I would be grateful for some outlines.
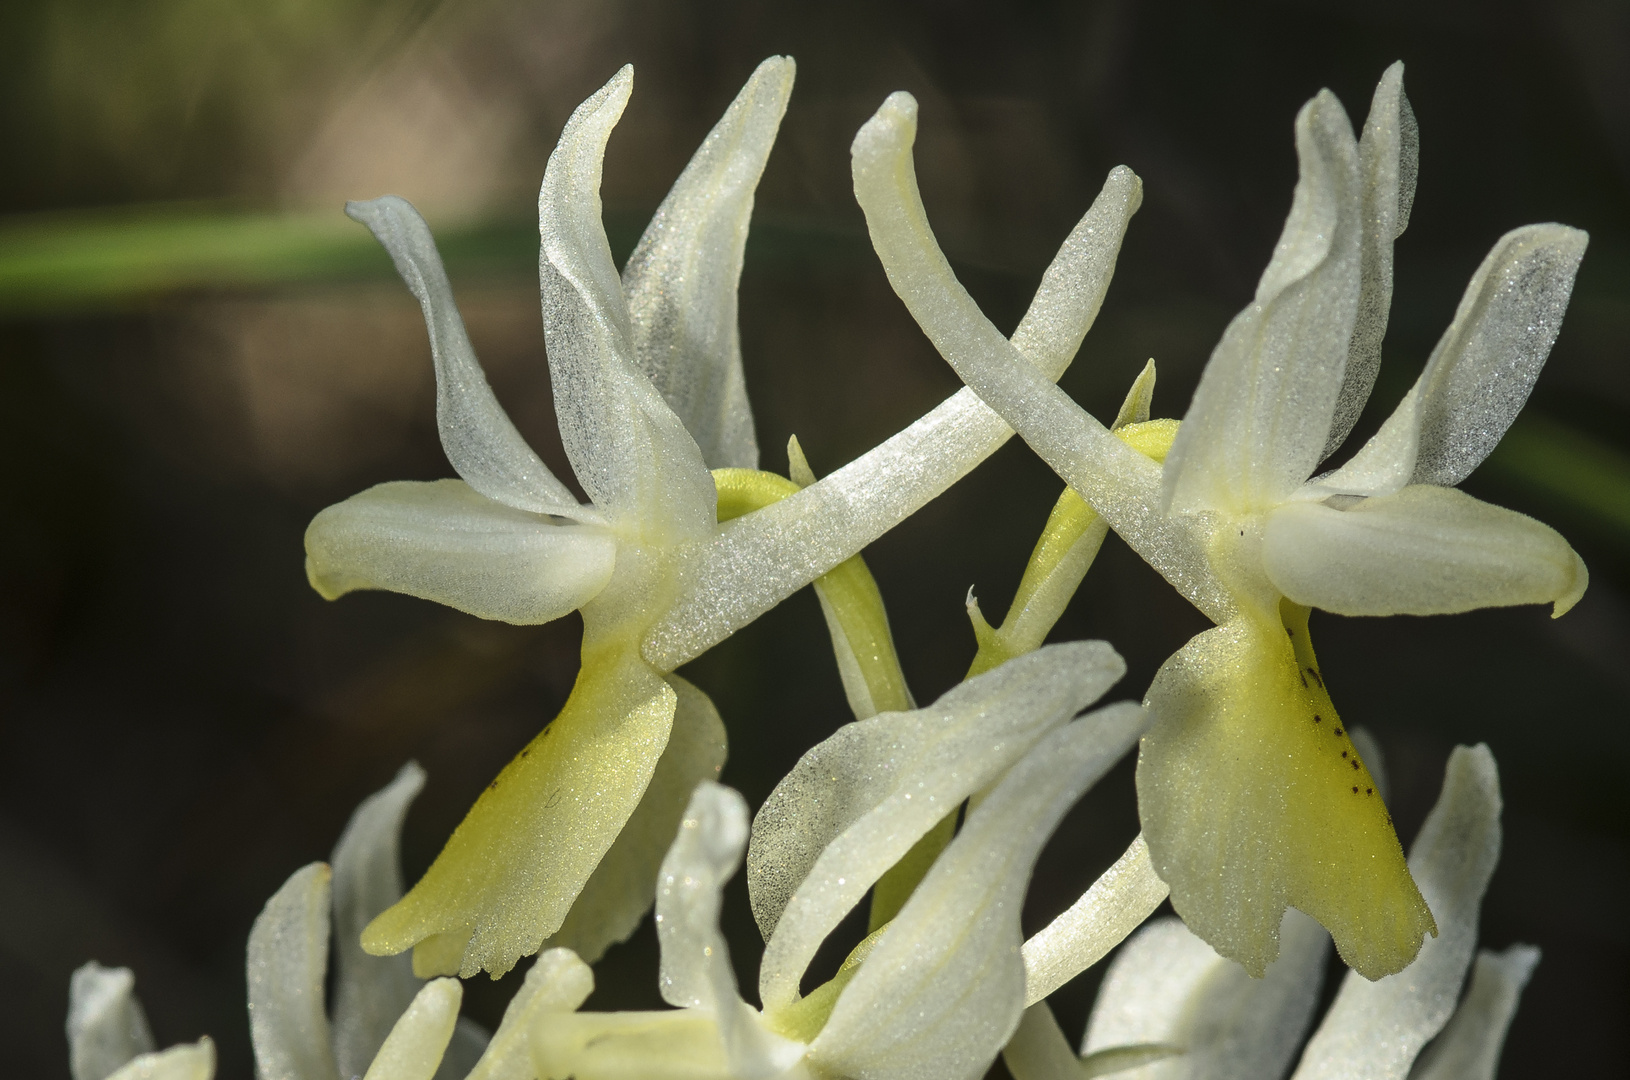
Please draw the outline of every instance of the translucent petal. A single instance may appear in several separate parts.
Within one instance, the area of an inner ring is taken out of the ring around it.
[[[593,976],[589,967],[570,950],[557,948],[544,951],[528,971],[524,983],[507,1006],[499,1027],[481,1059],[464,1080],[536,1080],[529,1042],[530,1031],[547,1014],[570,1014],[581,1006],[593,989]]]
[[[931,232],[918,195],[911,154],[916,128],[916,106],[909,94],[895,93],[861,130],[853,146],[856,193],[867,216],[872,240],[896,290],[940,352],[963,379],[1099,512],[1120,535],[1202,610],[1220,620],[1233,608],[1226,589],[1214,580],[1194,523],[1169,518],[1159,510],[1160,467],[1115,437],[1058,389],[991,325],[953,275]],[[766,511],[790,516],[813,488]],[[881,477],[866,477],[871,485],[890,490]],[[846,475],[841,469],[821,483],[835,482]]]
[[[1389,815],[1326,692],[1306,635],[1305,608],[1300,626],[1240,618],[1197,636],[1162,666],[1145,698],[1155,719],[1141,747],[1137,777],[1140,817],[1156,871],[1171,887],[1173,906],[1192,930],[1222,954],[1259,976],[1278,951],[1277,935],[1285,907],[1296,906],[1331,930],[1344,961],[1374,978],[1406,967],[1433,926],[1432,916],[1412,882]]]
[[[635,361],[629,313],[601,222],[600,181],[605,145],[628,100],[633,70],[627,66],[572,113],[550,158],[539,195],[541,292],[545,335],[560,435],[577,477],[597,507],[623,526],[660,539],[706,536],[714,527],[716,499],[712,481],[696,443]]]
[[[396,1022],[364,1076],[364,1080],[432,1080],[456,1025],[462,996],[462,986],[455,978],[437,978],[425,984]]]
[[[1112,431],[1134,424],[1145,423],[1150,419],[1153,394],[1157,378],[1155,361],[1151,358],[1133,382],[1115,419],[1110,426]]]
[[[1450,326],[1444,333],[1417,382],[1383,426],[1349,463],[1319,483],[1322,489],[1357,494],[1387,494],[1407,483],[1457,485],[1492,451],[1526,401],[1556,339],[1588,240],[1587,233],[1561,225],[1542,223],[1513,230],[1498,241],[1470,281]]]
[[[587,963],[595,963],[609,946],[623,941],[631,935],[652,905],[659,868],[680,824],[686,806],[700,781],[717,780],[727,757],[726,731],[715,707],[705,693],[677,675],[664,676],[678,697],[672,732],[639,805],[587,881],[558,932],[547,941],[545,946],[569,948]]]
[[[247,953],[247,974],[251,1035],[259,1080],[331,1080],[338,1075],[324,1003],[330,924],[330,869],[325,863],[312,863],[296,871],[267,902],[250,931]]]
[[[1108,706],[1053,732],[1034,747],[977,806],[842,993],[828,1023],[809,1048],[810,1059],[819,1066],[859,1080],[886,1077],[910,1080],[978,1080],[1017,1027],[1025,1005],[1019,912],[1036,857],[1065,811],[1133,744],[1144,724],[1144,710],[1129,702]]]
[[[495,503],[457,480],[391,482],[377,485],[317,514],[305,536],[308,580],[328,600],[357,589],[385,589],[431,600],[481,617],[520,624],[537,624],[559,618],[592,599],[609,582],[615,559],[615,540],[602,527],[553,523],[551,519]]]
[[[1165,464],[1163,497],[1168,507],[1181,513],[1212,509],[1239,514],[1267,508],[1283,500],[1307,479],[1322,456],[1342,382],[1360,290],[1361,242],[1358,150],[1347,117],[1335,97],[1326,89],[1305,104],[1294,125],[1301,171],[1290,212],[1272,258],[1259,283],[1254,301],[1232,320],[1212,354]]]
[[[655,918],[661,951],[660,991],[667,1002],[682,1008],[698,1008],[713,1014],[732,1075],[748,1080],[777,1074],[775,1040],[758,1027],[757,1014],[742,1002],[719,923],[723,887],[739,866],[748,835],[748,809],[739,792],[706,780],[696,788],[657,878]]]
[[[1422,1047],[1445,1026],[1455,1008],[1466,971],[1475,950],[1481,900],[1499,857],[1501,798],[1495,760],[1486,746],[1457,747],[1449,758],[1442,792],[1411,849],[1410,868],[1437,921],[1440,933],[1422,946],[1419,957],[1406,971],[1372,982],[1349,971],[1335,1000],[1306,1049],[1292,1080],[1361,1075],[1371,1080],[1403,1080]]]
[[[801,978],[821,943],[881,875],[902,858],[913,844],[970,795],[990,785],[1044,736],[1097,699],[1124,674],[1124,661],[1104,642],[1077,642],[1048,646],[954,687],[931,706],[908,713],[888,713],[847,725],[807,753],[769,796],[755,820],[748,860],[749,888],[757,921],[768,942],[760,966],[760,994],[767,1012],[785,1008],[797,1001]]]
[[[1363,411],[1378,373],[1393,287],[1393,244],[1404,230],[1413,198],[1418,166],[1418,137],[1415,119],[1402,86],[1404,65],[1400,60],[1389,67],[1378,84],[1359,143],[1359,166],[1362,203],[1360,288],[1354,328],[1330,430],[1321,458],[1329,456],[1342,444]]]
[[[1260,979],[1252,979],[1240,965],[1224,959],[1175,919],[1161,919],[1143,928],[1117,955],[1104,980],[1087,1025],[1082,1053],[1090,1055],[1121,1047],[1164,1045],[1183,1048],[1184,1054],[1117,1074],[1122,1080],[1175,1080],[1180,1077],[1203,1077],[1207,1080],[1253,1080],[1282,1077],[1304,1038],[1317,1002],[1329,948],[1329,935],[1308,915],[1287,910],[1280,929],[1281,953]]]
[[[437,381],[437,424],[443,448],[455,470],[476,491],[508,506],[534,512],[597,517],[590,508],[584,508],[526,444],[494,396],[467,335],[430,230],[416,210],[400,196],[386,196],[372,201],[347,203],[346,214],[368,227],[390,254],[402,278],[421,305],[429,333]]]
[[[1452,488],[1416,484],[1391,495],[1368,498],[1342,511],[1321,503],[1291,501],[1268,515],[1262,549],[1263,565],[1274,586],[1297,603],[1345,615],[1440,614],[1527,603],[1554,603],[1558,614],[1567,610],[1584,592],[1589,577],[1581,559],[1557,532],[1531,518],[1481,501]]]
[[[1494,1080],[1505,1036],[1522,992],[1540,958],[1540,950],[1531,946],[1515,945],[1500,953],[1480,951],[1475,959],[1468,992],[1441,1033],[1423,1051],[1409,1075],[1412,1080]]]
[[[1165,883],[1154,872],[1146,842],[1140,834],[1127,851],[1068,909],[1023,944],[1022,954],[1026,971],[1026,1005],[1034,1005],[1105,956],[1153,912],[1170,893]]]
[[[108,1080],[211,1080],[215,1071],[215,1049],[211,1039],[205,1036],[193,1044],[182,1044],[157,1053],[144,1053],[109,1075]]]
[[[107,968],[91,960],[73,972],[70,982],[70,1001],[66,1027],[73,1080],[103,1080],[133,1058],[154,1051],[154,1042],[150,1027],[139,1000],[134,993],[134,974],[129,968]]]
[[[377,956],[415,948],[415,973],[471,976],[481,969],[499,977],[558,930],[577,895],[638,805],[669,736],[677,700],[671,687],[635,656],[587,654],[576,685],[561,713],[506,767],[479,798],[428,871],[401,901],[374,920],[363,934],[363,947]]]
[[[336,969],[332,1014],[334,1051],[342,1078],[362,1075],[419,989],[420,982],[413,975],[409,956],[373,957],[361,950],[360,936],[367,923],[401,898],[403,890],[399,851],[400,830],[408,808],[423,786],[425,773],[414,761],[404,765],[392,783],[367,799],[355,810],[331,857]]]
[[[791,93],[795,67],[791,57],[765,59],[714,127],[657,211],[623,270],[622,281],[630,315],[634,355],[661,395],[695,439],[708,467],[758,468],[758,448],[743,375],[737,315],[737,293],[754,194]]]

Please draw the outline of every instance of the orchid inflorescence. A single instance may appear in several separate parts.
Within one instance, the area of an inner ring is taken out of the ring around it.
[[[1142,184],[1122,166],[1064,243],[1010,339],[984,318],[938,249],[918,195],[911,154],[917,103],[892,94],[853,141],[854,188],[890,283],[967,388],[861,458],[818,480],[793,439],[786,477],[761,470],[736,323],[736,293],[753,196],[793,86],[790,58],[761,64],[685,169],[619,275],[600,223],[601,158],[633,85],[626,67],[573,113],[547,166],[539,200],[543,326],[563,447],[589,503],[581,504],[521,438],[486,384],[427,225],[406,201],[391,196],[346,208],[383,243],[424,312],[434,355],[440,439],[458,479],[381,484],[319,513],[306,534],[308,578],[324,597],[387,588],[515,624],[583,613],[582,669],[563,711],[491,782],[424,877],[403,895],[397,835],[425,775],[413,764],[358,809],[330,861],[299,869],[266,905],[248,940],[251,1037],[263,1080],[845,1077],[974,1080],[1000,1055],[1016,1078],[1283,1076],[1301,1052],[1295,1077],[1489,1077],[1537,949],[1476,954],[1479,904],[1500,852],[1500,783],[1487,747],[1456,749],[1438,802],[1406,858],[1385,805],[1385,777],[1376,743],[1337,714],[1307,633],[1312,607],[1347,615],[1428,614],[1543,601],[1560,615],[1585,592],[1585,565],[1553,529],[1455,490],[1514,420],[1556,338],[1586,237],[1565,225],[1531,225],[1503,236],[1473,278],[1449,328],[1389,421],[1341,466],[1318,472],[1351,431],[1375,381],[1392,289],[1392,250],[1414,202],[1417,132],[1397,64],[1384,74],[1360,134],[1325,90],[1295,120],[1301,173],[1285,228],[1252,302],[1226,328],[1183,420],[1152,419],[1152,360],[1107,428],[1054,385],[1098,313]],[[978,653],[963,684],[918,708],[896,660],[880,592],[857,553],[977,465],[1016,431],[1066,482],[1005,621],[994,628],[968,593]],[[808,751],[756,812],[720,782],[727,733],[708,696],[673,671],[809,583],[817,588],[854,720]],[[1093,707],[1126,670],[1106,642],[1044,643],[1111,528],[1214,623],[1163,665],[1143,700]],[[1040,849],[1071,805],[1135,743],[1141,834],[1075,904],[1027,942],[1018,915]],[[157,1053],[127,970],[87,965],[74,976],[68,1027],[75,1079],[212,1076],[209,1039]],[[655,907],[664,1012],[585,1013],[594,962]],[[723,886],[743,865],[763,947],[756,1007],[743,999],[719,924]],[[1078,1052],[1064,1036],[1045,998],[1117,947]],[[459,1016],[461,976],[502,975],[538,953],[494,1034]],[[870,895],[870,930],[831,981],[805,989],[816,951]],[[1308,1040],[1331,940],[1351,971]],[[1179,918],[1146,920],[1169,897]]]

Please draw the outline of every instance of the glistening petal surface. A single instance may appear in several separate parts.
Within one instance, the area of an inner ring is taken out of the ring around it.
[[[1361,270],[1358,150],[1346,115],[1330,91],[1320,91],[1298,114],[1295,126],[1300,175],[1289,214],[1275,252],[1258,285],[1255,299],[1229,324],[1211,357],[1165,463],[1163,496],[1167,507],[1178,512],[1218,510],[1234,513],[1255,511],[1278,503],[1303,483],[1321,458],[1331,425],[1354,326]]]
[[[581,1006],[593,989],[593,975],[588,966],[568,949],[556,948],[543,951],[527,973],[525,980],[506,1008],[504,1015],[480,1060],[463,1080],[536,1080],[529,1040],[532,1028],[546,1015],[560,1013],[572,1013]]]
[[[814,1063],[858,1080],[977,1080],[1013,1033],[1023,1012],[1024,982],[1019,911],[1036,857],[1062,815],[1135,741],[1144,723],[1143,709],[1129,702],[1103,708],[1059,729],[1037,744],[972,812],[960,833],[942,854],[845,989],[824,1029],[809,1047]]]
[[[1260,979],[1251,979],[1242,967],[1221,957],[1176,919],[1161,919],[1147,925],[1119,951],[1104,980],[1087,1025],[1081,1053],[1091,1054],[1123,1047],[1160,1044],[1183,1048],[1183,1055],[1117,1074],[1120,1080],[1164,1080],[1190,1076],[1216,1080],[1256,1080],[1282,1077],[1306,1033],[1316,1004],[1329,950],[1329,935],[1308,916],[1293,910],[1286,912],[1280,931],[1281,953]]]
[[[483,618],[521,624],[544,623],[565,615],[593,598],[609,582],[615,559],[615,542],[604,527],[554,523],[548,518],[493,502],[457,479],[426,482],[399,481],[379,484],[317,514],[305,536],[308,578],[319,593],[330,600],[356,589],[384,589],[438,602]]]
[[[545,336],[560,435],[578,479],[598,508],[624,527],[665,539],[709,534],[715,523],[715,491],[695,441],[635,362],[628,309],[601,222],[600,182],[605,145],[632,91],[632,69],[627,66],[572,113],[549,160],[539,196],[540,282]]]
[[[365,799],[353,813],[331,856],[336,969],[332,1015],[334,1052],[342,1077],[354,1077],[366,1071],[398,1020],[420,989],[408,956],[380,957],[367,955],[361,948],[360,936],[369,921],[400,899],[403,891],[399,849],[400,832],[407,810],[424,785],[425,773],[415,762],[408,762],[389,786]]]
[[[329,938],[330,868],[320,861],[301,868],[269,899],[250,931],[247,953],[247,976],[251,1035],[259,1080],[330,1080],[338,1075],[324,1004]]]
[[[1580,558],[1556,531],[1534,519],[1481,501],[1452,488],[1416,484],[1391,495],[1368,498],[1341,511],[1317,502],[1289,502],[1268,515],[1262,546],[1263,565],[1274,586],[1297,603],[1345,615],[1441,614],[1527,603],[1554,603],[1559,613],[1572,606],[1585,590],[1589,576]]]
[[[748,870],[755,916],[768,941],[760,966],[760,994],[767,1011],[790,1006],[797,998],[801,978],[822,942],[879,877],[904,856],[911,846],[970,795],[988,786],[1049,732],[1098,699],[1125,671],[1123,660],[1104,642],[1078,642],[1047,646],[952,688],[931,706],[908,713],[886,713],[847,725],[807,753],[769,796],[754,823]]]
[[[658,871],[679,827],[686,806],[700,781],[717,780],[727,757],[726,730],[708,695],[675,674],[664,676],[677,698],[671,734],[637,808],[590,876],[559,929],[544,945],[568,948],[588,963],[596,962],[609,946],[628,939],[652,904]]]
[[[1408,483],[1457,485],[1491,452],[1524,405],[1558,335],[1588,236],[1582,231],[1553,223],[1516,228],[1496,243],[1467,286],[1453,319],[1414,386],[1380,429],[1349,463],[1320,483],[1321,488],[1354,494],[1389,493]]]
[[[795,495],[725,525],[705,553],[685,568],[681,594],[647,639],[645,653],[652,663],[668,670],[704,651],[852,555],[949,487],[1010,438],[1013,430],[971,391],[964,389],[876,448]],[[1129,169],[1113,170],[1096,201],[1059,249],[1015,337],[1053,377],[1064,369],[1096,314],[1114,267],[1126,226],[1141,201],[1141,183]]]
[[[440,978],[426,983],[398,1018],[364,1076],[364,1080],[432,1080],[454,1031],[462,998],[462,986],[456,979]]]
[[[697,151],[657,211],[623,270],[622,280],[630,317],[634,354],[644,372],[695,439],[708,468],[758,468],[758,448],[743,374],[737,312],[737,292],[755,192],[791,93],[795,67],[790,57],[773,57],[762,62]]]
[[[134,973],[128,968],[106,968],[92,960],[75,970],[70,981],[69,1008],[66,1029],[73,1080],[103,1080],[133,1058],[154,1051],[154,1042],[150,1027],[141,1005],[134,993]]]
[[[516,509],[567,515],[588,514],[521,437],[494,396],[467,335],[429,227],[410,203],[393,195],[369,201],[347,203],[346,214],[367,226],[390,254],[401,277],[421,304],[430,338],[437,382],[437,424],[443,448],[455,470],[474,490]]]
[[[1476,945],[1481,900],[1498,859],[1501,842],[1501,797],[1495,761],[1487,746],[1457,747],[1450,756],[1440,796],[1411,849],[1410,869],[1437,920],[1439,935],[1425,942],[1416,961],[1404,971],[1373,982],[1349,971],[1335,1000],[1303,1054],[1292,1080],[1314,1080],[1361,1075],[1370,1080],[1404,1080],[1419,1050],[1450,1020]]]
[[[1387,324],[1393,287],[1393,246],[1406,225],[1414,194],[1418,165],[1418,134],[1415,119],[1402,86],[1404,64],[1400,61],[1391,65],[1383,75],[1373,95],[1370,111],[1359,140],[1359,167],[1361,198],[1361,229],[1360,289],[1346,363],[1329,433],[1321,458],[1326,457],[1342,445],[1365,407],[1380,366],[1382,342]]]

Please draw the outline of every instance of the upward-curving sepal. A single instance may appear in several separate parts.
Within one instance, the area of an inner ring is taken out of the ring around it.
[[[246,956],[251,1035],[259,1080],[327,1080],[338,1075],[324,1006],[329,937],[330,868],[320,861],[297,870],[267,902],[251,929]]]
[[[1442,792],[1411,849],[1409,868],[1437,919],[1438,936],[1425,942],[1409,969],[1373,982],[1349,971],[1333,1004],[1306,1049],[1292,1080],[1363,1076],[1371,1080],[1404,1080],[1421,1048],[1444,1027],[1453,1012],[1476,945],[1481,901],[1500,854],[1502,802],[1496,765],[1487,746],[1457,747],[1450,756]]]
[[[107,968],[92,960],[75,970],[70,981],[70,1001],[66,1027],[73,1080],[103,1080],[133,1058],[154,1051],[154,1041],[146,1016],[134,992],[134,973],[128,968]]]
[[[1301,170],[1292,205],[1275,252],[1258,285],[1254,301],[1232,320],[1214,351],[1165,463],[1163,501],[1169,511],[1246,513],[1270,507],[1298,489],[1320,459],[1330,430],[1354,325],[1361,269],[1361,242],[1358,150],[1345,111],[1327,89],[1314,97],[1299,113],[1294,127]]]
[[[632,86],[632,67],[625,67],[571,115],[550,158],[539,195],[540,283],[544,325],[559,431],[577,477],[597,507],[616,523],[659,541],[705,536],[714,527],[716,499],[711,477],[694,440],[636,363],[628,307],[603,228],[599,191],[605,145],[627,102]]]
[[[990,785],[1040,739],[1101,696],[1124,672],[1124,662],[1106,643],[1082,642],[1048,646],[954,687],[932,705],[909,713],[887,713],[847,725],[806,754],[766,801],[754,823],[748,862],[749,886],[756,919],[768,942],[760,968],[760,994],[767,1010],[785,1009],[798,999],[800,980],[822,942],[879,877],[905,855],[911,846],[970,795]]]
[[[1024,1008],[1025,971],[1020,951],[1019,911],[1036,857],[1064,813],[1135,741],[1145,722],[1141,707],[1120,702],[1053,731],[1014,766],[978,806],[875,946],[839,999],[828,1023],[810,1046],[810,1060],[829,1071],[858,1080],[977,1080],[1015,1030]]]
[[[437,383],[437,421],[442,445],[450,463],[466,483],[483,495],[517,509],[599,520],[591,508],[583,507],[526,444],[494,396],[467,335],[429,227],[411,204],[395,195],[369,201],[347,203],[346,214],[368,227],[390,254],[402,278],[421,305],[430,337]]]
[[[392,783],[359,804],[331,855],[336,971],[333,999],[333,1045],[341,1077],[362,1075],[419,989],[409,956],[379,957],[367,955],[360,946],[360,936],[367,923],[401,898],[403,889],[399,854],[401,826],[410,805],[424,785],[425,773],[414,761],[404,765]]]
[[[1456,485],[1470,474],[1494,448],[1524,405],[1558,335],[1588,236],[1583,231],[1558,224],[1536,224],[1513,230],[1496,243],[1467,286],[1454,317],[1414,386],[1379,430],[1349,463],[1318,483],[1319,489],[1350,494],[1388,494],[1408,484]]]
[[[1344,442],[1362,412],[1373,387],[1381,360],[1381,348],[1388,320],[1393,283],[1393,248],[1395,239],[1404,231],[1412,204],[1418,168],[1418,136],[1415,119],[1402,86],[1404,65],[1400,60],[1389,67],[1378,84],[1359,143],[1362,239],[1359,291],[1355,322],[1330,430],[1321,458],[1329,456]]]
[[[758,468],[758,448],[743,375],[737,313],[737,292],[755,192],[791,93],[795,67],[791,57],[773,57],[763,61],[702,144],[657,211],[624,268],[622,279],[630,316],[634,354],[646,374],[695,439],[708,468]]]
[[[358,589],[383,589],[432,600],[484,618],[519,624],[539,624],[564,616],[596,596],[610,579],[615,561],[615,541],[603,526],[554,523],[546,517],[506,506],[480,495],[459,479],[426,482],[396,481],[377,485],[319,512],[306,531],[307,576],[314,589],[329,600]]]

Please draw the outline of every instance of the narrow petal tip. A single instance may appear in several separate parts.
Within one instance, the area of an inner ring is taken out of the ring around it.
[[[1566,592],[1554,601],[1553,606],[1552,619],[1560,618],[1575,606],[1587,590],[1589,582],[1588,568],[1577,552],[1570,549],[1573,560],[1571,584]]]

